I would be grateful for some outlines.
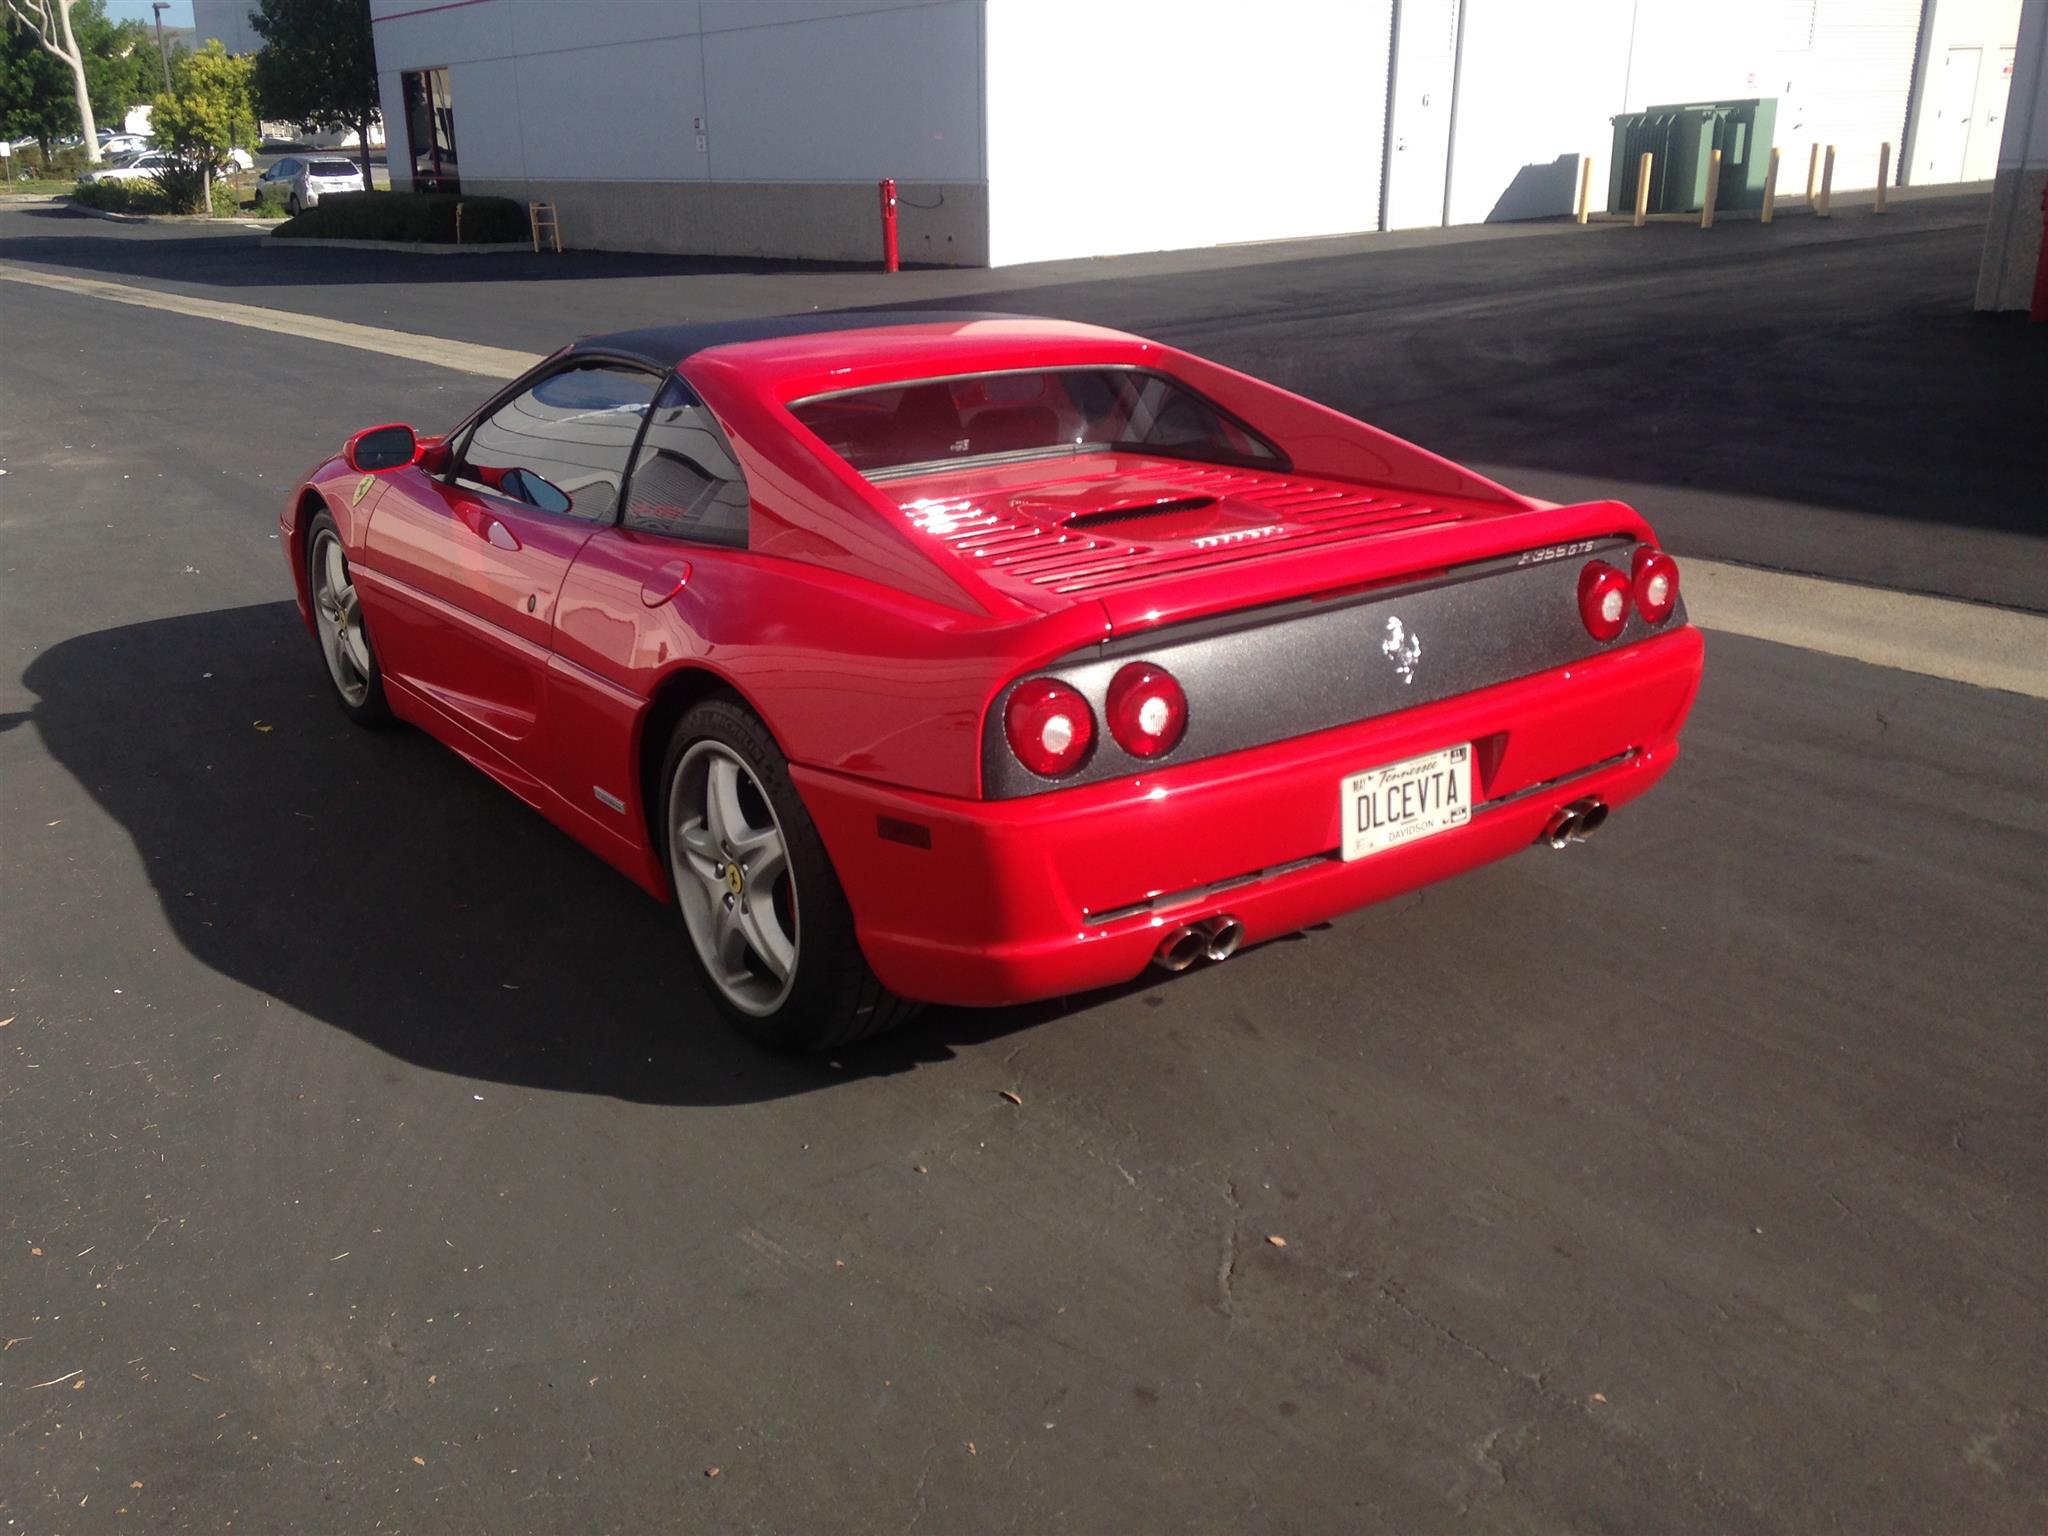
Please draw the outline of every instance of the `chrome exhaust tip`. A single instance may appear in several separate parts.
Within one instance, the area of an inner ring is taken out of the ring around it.
[[[1207,943],[1205,932],[1186,925],[1180,925],[1168,932],[1156,949],[1152,959],[1154,965],[1168,972],[1177,973],[1184,971],[1204,954]]]
[[[1569,804],[1554,812],[1541,834],[1541,839],[1554,849],[1562,850],[1575,842],[1584,842],[1606,822],[1609,812],[1607,805],[1596,797],[1590,797]]]
[[[1233,916],[1226,915],[1212,920],[1205,925],[1205,956],[1211,961],[1218,962],[1228,959],[1240,947],[1244,937],[1244,925]]]

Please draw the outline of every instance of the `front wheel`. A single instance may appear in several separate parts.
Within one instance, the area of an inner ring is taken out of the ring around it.
[[[915,1006],[887,992],[869,970],[858,946],[850,910],[816,829],[788,777],[788,762],[758,719],[735,701],[719,698],[696,705],[678,724],[668,747],[661,781],[664,837],[673,893],[702,975],[719,1009],[738,1031],[769,1049],[791,1052],[827,1050],[880,1033],[912,1014]]]
[[[300,201],[296,194],[292,194],[288,199],[286,205],[287,214],[294,218],[302,211]]]
[[[333,518],[323,510],[309,524],[307,546],[307,576],[317,638],[339,706],[357,724],[379,727],[392,719],[383,687],[381,672],[353,581],[353,574]]]

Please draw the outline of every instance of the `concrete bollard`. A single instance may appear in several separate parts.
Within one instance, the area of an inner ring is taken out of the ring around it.
[[[1811,147],[1805,197],[1805,201],[1809,207],[1815,203],[1819,180],[1822,146],[1817,140]]]
[[[1650,185],[1654,157],[1651,152],[1646,151],[1640,156],[1633,222],[1633,227],[1640,228],[1646,223]]]
[[[1881,143],[1876,190],[1874,198],[1873,213],[1882,214],[1887,211],[1887,185],[1889,174],[1892,147],[1889,142]]]
[[[1773,221],[1775,206],[1775,192],[1780,162],[1780,150],[1774,146],[1770,151],[1767,174],[1761,213],[1761,223],[1768,224]]]
[[[1582,155],[1581,169],[1576,208],[1576,222],[1581,225],[1588,224],[1589,214],[1590,191],[1594,166],[1593,157],[1589,155]]]
[[[1836,157],[1836,146],[1828,145],[1825,150],[1818,198],[1814,210],[1817,217],[1824,218],[1830,217],[1832,180]]]
[[[1707,184],[1702,207],[1700,227],[1704,230],[1713,228],[1722,161],[1722,151],[1714,148],[1710,157]]]

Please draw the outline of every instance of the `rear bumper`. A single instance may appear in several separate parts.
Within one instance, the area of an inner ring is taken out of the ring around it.
[[[1644,792],[1670,769],[1701,673],[1700,632],[1688,627],[1575,664],[1349,726],[1110,782],[1007,801],[968,801],[897,791],[825,771],[797,767],[792,775],[823,836],[851,903],[865,955],[882,982],[900,995],[946,1004],[1003,1005],[1114,984],[1140,974],[1168,928],[1226,912],[1243,922],[1248,943],[1274,937],[1507,856],[1533,843],[1557,806],[1590,794],[1616,807]],[[1346,775],[1463,741],[1474,744],[1476,810],[1468,825],[1349,863],[1339,860],[1339,783]]]

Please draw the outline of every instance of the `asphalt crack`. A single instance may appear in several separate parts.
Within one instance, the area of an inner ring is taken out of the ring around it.
[[[1239,1230],[1242,1219],[1242,1206],[1233,1180],[1225,1180],[1224,1193],[1231,1212],[1230,1218],[1225,1224],[1216,1275],[1219,1308],[1234,1326],[1237,1319],[1234,1294],[1234,1280],[1239,1254]]]

